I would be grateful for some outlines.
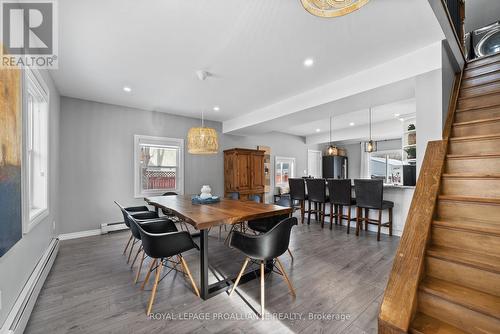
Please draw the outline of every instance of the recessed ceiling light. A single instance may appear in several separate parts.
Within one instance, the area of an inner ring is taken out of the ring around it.
[[[399,119],[402,123],[404,120],[404,118],[399,118]]]
[[[399,113],[395,113],[394,116],[396,118],[400,116],[400,114]]]
[[[213,109],[215,111],[220,111],[220,107],[218,106],[214,106]]]
[[[318,132],[322,131],[318,128],[314,131]]]
[[[314,59],[310,58],[306,58],[303,63],[305,65],[303,66],[309,67],[313,66],[314,62]]]
[[[354,122],[350,122],[349,124],[350,126],[354,126],[356,124]]]
[[[124,86],[123,89],[125,92],[129,93],[133,90],[128,86]]]

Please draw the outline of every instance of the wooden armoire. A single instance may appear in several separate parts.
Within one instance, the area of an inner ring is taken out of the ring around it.
[[[241,200],[248,200],[253,195],[258,195],[261,202],[264,202],[264,188],[265,184],[264,165],[264,151],[251,149],[233,148],[224,151],[224,197],[230,197],[231,193],[238,193]]]

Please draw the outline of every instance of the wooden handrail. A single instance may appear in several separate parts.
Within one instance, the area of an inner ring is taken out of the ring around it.
[[[443,171],[447,144],[446,140],[428,142],[423,162],[402,236],[395,258],[380,310],[378,321],[379,333],[407,333],[412,319],[415,313],[417,301],[417,291],[423,268],[427,242],[428,242],[431,224],[434,217],[435,205],[439,192],[441,175]]]
[[[455,75],[453,90],[450,97],[446,121],[443,130],[443,139],[448,140],[451,134],[452,127],[459,96],[459,90],[461,85],[463,74],[463,70]]]

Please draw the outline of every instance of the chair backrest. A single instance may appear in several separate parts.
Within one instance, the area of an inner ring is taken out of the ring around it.
[[[240,197],[238,192],[232,192],[227,194],[227,198],[234,200],[239,200]]]
[[[383,198],[383,180],[361,179],[355,179],[354,182],[355,189],[356,201],[358,207],[380,209],[382,208]]]
[[[175,192],[173,192],[169,191],[171,192],[166,192],[163,194],[161,195],[164,196],[170,196],[179,195]]]
[[[290,207],[291,207],[291,201],[290,197],[286,196],[281,196],[280,198],[275,204],[279,206]]]
[[[122,213],[125,225],[130,228],[130,224],[127,211],[126,211],[124,207],[116,201],[113,202],[120,208],[120,209]]]
[[[289,178],[290,197],[292,201],[297,200],[305,200],[306,197],[305,182],[303,178]]]
[[[319,202],[323,202],[323,204],[326,200],[326,180],[324,179],[306,179],[308,194],[308,198],[310,201]]]
[[[248,255],[254,258],[264,260],[268,260],[276,258],[286,252],[289,246],[291,230],[294,225],[297,225],[297,218],[293,217],[284,219],[278,223],[266,233],[254,236],[252,235],[247,235],[237,231],[233,232],[230,241],[230,246],[234,246],[239,249],[246,248],[248,252]],[[247,245],[241,245],[237,245],[237,243],[243,243]]]
[[[135,238],[140,240],[142,238],[141,237],[140,233],[135,224],[132,223],[132,221],[135,221],[135,218],[128,212],[123,208],[122,207],[120,208],[124,217],[124,221],[125,221],[127,226],[130,228],[131,232],[134,237]]]
[[[257,203],[260,203],[261,199],[261,196],[256,194],[253,194],[248,197],[248,200],[253,201]]]
[[[351,205],[351,179],[328,179],[328,183],[329,197],[330,202],[337,205]]]

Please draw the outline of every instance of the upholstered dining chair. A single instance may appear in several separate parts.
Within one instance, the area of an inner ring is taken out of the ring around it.
[[[305,211],[305,202],[307,199],[306,189],[305,186],[305,182],[303,178],[289,178],[288,183],[289,181],[290,195],[290,200],[294,211],[300,210],[301,214],[301,224],[304,224]],[[298,206],[294,204],[298,202]]]
[[[356,205],[356,199],[352,197],[352,188],[350,179],[328,179],[328,185],[330,205],[330,230],[333,226],[333,222],[335,219],[335,224],[340,223],[341,226],[344,219],[347,221],[347,235],[350,231],[350,225],[351,221],[355,221],[357,219],[351,217],[351,207]],[[347,206],[347,215],[344,215],[343,208]]]
[[[296,296],[293,286],[283,266],[278,257],[288,250],[289,245],[291,230],[294,225],[297,225],[297,219],[294,217],[289,217],[280,222],[264,234],[254,235],[247,234],[237,231],[233,231],[230,238],[230,247],[241,251],[246,257],[242,267],[229,294],[231,296],[237,287],[240,280],[249,262],[260,264],[261,305],[261,317],[264,318],[265,304],[265,264],[272,260],[273,269],[276,267],[287,283],[292,295]]]
[[[361,179],[356,179],[354,182],[356,198],[357,213],[357,217],[356,235],[359,236],[360,224],[365,223],[365,230],[368,230],[368,225],[373,224],[377,225],[377,241],[380,241],[381,227],[389,227],[389,235],[392,236],[393,222],[393,212],[394,202],[383,200],[383,180]],[[382,223],[382,210],[388,210],[388,222]],[[378,214],[377,220],[369,217],[369,210],[377,210]],[[362,213],[363,208],[365,212],[363,217]]]
[[[329,200],[326,191],[326,179],[306,179],[306,181],[308,192],[308,224],[310,224],[311,213],[315,213],[315,220],[318,220],[318,215],[321,222],[321,227],[324,228],[325,216],[325,210],[326,204]],[[314,204],[314,209],[311,209],[311,204]]]
[[[172,271],[175,271],[187,276],[191,284],[196,295],[200,297],[198,288],[191,274],[189,267],[182,254],[192,249],[198,249],[191,236],[187,231],[162,231],[157,228],[156,223],[150,224],[141,224],[135,218],[131,217],[131,225],[135,226],[139,232],[141,237],[144,253],[151,258],[151,263],[145,279],[140,290],[144,290],[145,285],[148,283],[151,273],[155,273],[154,282],[146,312],[149,316],[151,312],[162,270],[165,267],[170,269],[164,277]],[[176,269],[180,265],[182,269]]]

